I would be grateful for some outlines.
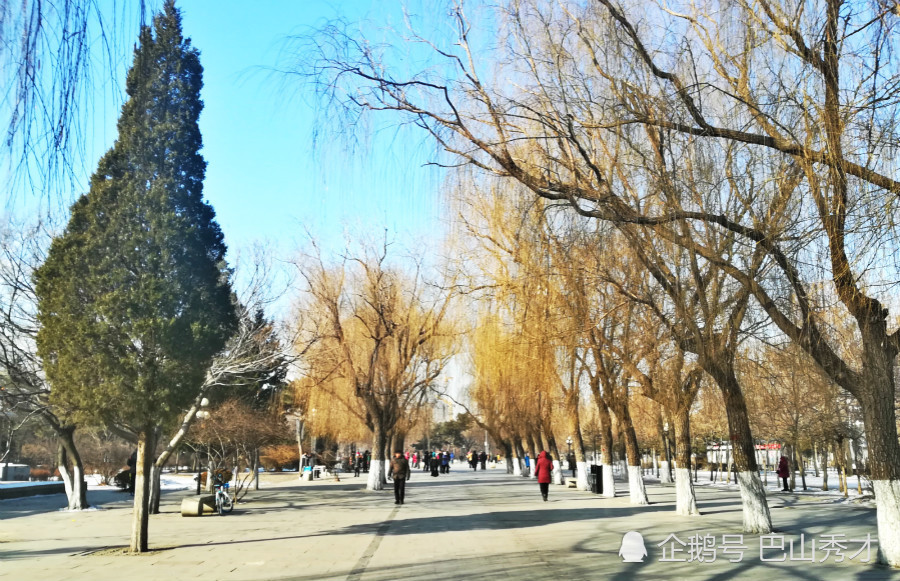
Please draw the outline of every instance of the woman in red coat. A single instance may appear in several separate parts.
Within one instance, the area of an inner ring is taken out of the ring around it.
[[[552,463],[547,452],[541,450],[535,462],[535,472],[540,488],[544,502],[548,500],[549,485],[551,481]]]
[[[783,482],[783,487],[782,491],[786,492],[790,492],[787,479],[790,474],[789,465],[789,461],[785,456],[781,456],[778,467],[776,472],[777,476],[781,478]]]

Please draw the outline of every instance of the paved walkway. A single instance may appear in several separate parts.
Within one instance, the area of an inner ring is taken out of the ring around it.
[[[649,486],[651,506],[630,506],[625,483],[617,483],[621,498],[606,499],[584,492],[551,485],[550,502],[542,502],[535,481],[509,476],[498,469],[475,473],[459,470],[435,479],[414,470],[405,506],[395,507],[390,486],[382,492],[364,492],[364,476],[336,481],[298,482],[295,475],[268,475],[263,488],[253,493],[229,515],[183,518],[178,510],[185,491],[164,494],[161,514],[150,518],[150,554],[136,556],[121,554],[130,534],[130,500],[115,491],[90,493],[92,502],[102,504],[102,509],[75,513],[53,510],[63,504],[59,496],[0,501],[0,579],[55,581],[126,579],[133,581],[158,580],[377,580],[612,579],[636,581],[647,579],[867,580],[900,579],[900,572],[860,562],[866,551],[849,560],[863,543],[849,541],[876,535],[874,509],[831,504],[793,494],[769,496],[773,520],[785,542],[785,551],[766,550],[767,559],[785,558],[783,562],[760,560],[760,536],[741,535],[741,512],[738,492],[711,488],[698,488],[702,517],[676,517],[673,486]],[[625,532],[641,532],[649,555],[641,562],[624,563],[618,555]],[[827,535],[845,535],[844,561],[836,563],[839,554],[821,549]],[[800,561],[800,533],[806,542],[804,557],[808,558],[812,539],[818,540],[815,562]],[[690,551],[691,537],[707,539],[706,549]],[[730,542],[731,553],[722,555],[723,535]],[[793,562],[788,551],[791,539],[795,542]],[[778,537],[763,542],[778,545]],[[875,544],[869,557],[874,564]]]

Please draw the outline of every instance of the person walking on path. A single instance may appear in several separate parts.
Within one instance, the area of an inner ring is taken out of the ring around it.
[[[483,472],[486,468],[487,455],[485,451],[482,451],[479,456],[480,466],[481,464],[481,469]]]
[[[439,471],[441,464],[441,460],[437,451],[432,458],[430,462],[431,476],[436,477],[439,475]]]
[[[395,500],[395,504],[400,505],[404,504],[405,492],[405,485],[407,480],[411,475],[409,461],[405,458],[401,452],[395,452],[394,457],[390,464],[388,477],[392,477],[393,481]]]
[[[786,458],[783,454],[780,459],[776,473],[778,477],[782,479],[783,483],[783,487],[782,491],[786,492],[790,492],[787,479],[790,473],[789,470],[789,465],[787,457]]]
[[[548,454],[546,451],[541,451],[535,461],[534,469],[544,502],[548,500],[549,487],[553,466]]]

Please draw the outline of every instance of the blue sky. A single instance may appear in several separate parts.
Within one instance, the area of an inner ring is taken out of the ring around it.
[[[325,249],[338,251],[343,248],[345,232],[355,239],[370,233],[380,237],[386,227],[391,237],[405,247],[422,247],[423,239],[438,243],[444,232],[440,191],[442,172],[425,166],[433,147],[423,133],[397,132],[392,119],[383,118],[368,146],[350,153],[337,138],[327,137],[315,148],[312,139],[316,125],[315,96],[298,79],[273,71],[290,66],[290,36],[304,34],[339,16],[350,22],[367,22],[370,32],[385,24],[400,28],[404,25],[400,2],[371,0],[267,0],[251,3],[240,0],[180,0],[184,33],[200,51],[204,69],[203,110],[200,120],[204,143],[202,152],[208,164],[204,195],[215,209],[234,262],[236,252],[258,241],[268,241],[286,258],[305,240],[304,227],[310,228]],[[86,149],[83,166],[73,168],[80,183],[61,197],[33,194],[9,199],[4,210],[32,222],[47,206],[63,210],[85,190],[99,159],[116,138],[116,124],[124,94],[125,72],[132,62],[132,48],[137,37],[137,5],[119,0],[102,0],[96,5],[106,20],[116,13],[121,35],[117,86],[109,81],[108,73],[97,78],[85,125]],[[437,1],[421,0],[421,5],[436,7]],[[123,17],[133,29],[130,33],[122,27]],[[162,0],[150,0],[149,5],[157,9]],[[95,60],[103,58],[99,48],[95,49]],[[416,10],[420,2],[405,2]],[[95,47],[100,47],[99,35],[95,34]]]
[[[269,70],[289,64],[287,37],[302,33],[339,14],[351,21],[375,18],[397,22],[401,14],[383,10],[384,5],[400,6],[394,2],[363,1],[343,2],[269,1],[250,4],[237,1],[194,0],[182,3],[184,32],[201,52],[205,85],[203,93],[205,108],[200,120],[208,169],[204,193],[214,207],[231,248],[241,247],[256,239],[271,239],[287,250],[300,235],[300,223],[310,226],[329,248],[340,244],[344,229],[353,234],[372,229],[379,231],[386,227],[404,241],[440,234],[439,172],[421,166],[428,159],[426,136],[394,138],[395,132],[385,127],[376,135],[369,148],[352,155],[338,146],[317,149],[311,144],[315,121],[313,97],[298,81]]]

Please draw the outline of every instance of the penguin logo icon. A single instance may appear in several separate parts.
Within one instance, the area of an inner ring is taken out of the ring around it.
[[[632,531],[627,533],[623,536],[621,547],[618,554],[623,558],[623,562],[642,562],[647,553],[644,543],[642,535],[637,532]]]

